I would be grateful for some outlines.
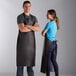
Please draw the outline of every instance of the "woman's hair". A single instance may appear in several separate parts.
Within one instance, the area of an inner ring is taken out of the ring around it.
[[[53,16],[53,17],[57,24],[57,29],[60,29],[60,24],[59,19],[56,14],[56,11],[53,9],[49,10],[48,9],[48,13]]]
[[[32,3],[28,0],[27,0],[23,2],[23,8],[24,6],[24,5],[28,3],[30,4]]]

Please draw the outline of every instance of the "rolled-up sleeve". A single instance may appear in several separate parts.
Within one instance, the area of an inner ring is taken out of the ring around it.
[[[48,31],[50,27],[50,24],[48,22],[45,27],[46,28],[44,29]]]
[[[33,25],[36,23],[38,23],[38,21],[35,15],[34,17],[34,21]]]
[[[23,16],[19,15],[17,18],[17,24],[24,23],[24,19]]]

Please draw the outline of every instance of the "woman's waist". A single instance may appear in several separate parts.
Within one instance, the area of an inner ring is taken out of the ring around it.
[[[54,43],[58,41],[57,40],[56,38],[50,38],[46,36],[45,35],[45,40],[50,43]]]
[[[52,42],[53,42],[57,41],[56,37],[52,37],[46,36],[46,38]]]

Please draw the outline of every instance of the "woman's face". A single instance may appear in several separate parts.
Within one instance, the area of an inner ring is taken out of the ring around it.
[[[53,16],[51,14],[47,13],[47,19],[52,20],[53,20]]]

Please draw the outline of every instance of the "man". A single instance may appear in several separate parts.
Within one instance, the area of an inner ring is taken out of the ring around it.
[[[23,8],[24,12],[17,17],[17,23],[19,28],[19,32],[17,42],[17,76],[23,76],[24,65],[25,66],[27,66],[27,72],[28,76],[34,76],[33,66],[35,66],[35,55],[36,51],[35,44],[35,36],[34,32],[37,31],[39,31],[39,27],[40,28],[37,20],[36,17],[30,14],[31,2],[29,1],[24,1],[23,6]]]

